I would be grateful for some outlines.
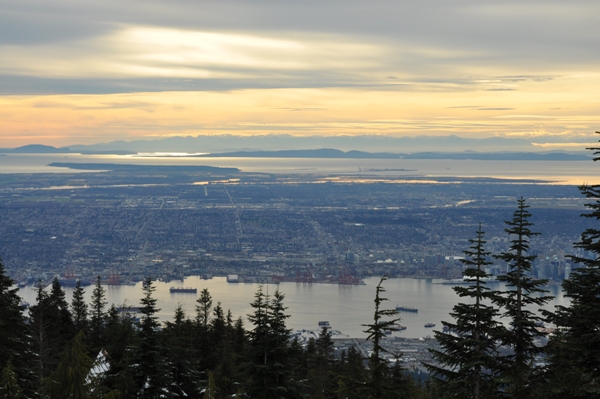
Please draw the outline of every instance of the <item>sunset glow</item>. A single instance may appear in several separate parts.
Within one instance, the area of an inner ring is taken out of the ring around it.
[[[588,17],[600,12],[600,6],[584,3],[541,2],[533,4],[483,2],[473,5],[430,2],[429,6],[380,1],[368,6],[357,3],[307,4],[304,9],[260,2],[249,4],[201,2],[197,5],[156,3],[142,10],[128,9],[133,15],[95,5],[85,8],[62,0],[37,12],[31,0],[29,6],[2,5],[3,20],[18,20],[22,24],[2,28],[8,32],[0,42],[0,137],[3,148],[38,143],[57,146],[184,135],[227,134],[250,135],[279,134],[304,135],[377,135],[405,136],[454,134],[464,137],[526,137],[543,149],[572,149],[594,141],[593,134],[600,124],[600,77],[595,47],[599,34]],[[44,23],[33,24],[44,16]]]

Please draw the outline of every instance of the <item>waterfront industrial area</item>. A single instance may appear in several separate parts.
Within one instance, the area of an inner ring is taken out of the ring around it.
[[[48,281],[57,275],[67,284],[76,280],[92,282],[100,275],[104,284],[132,284],[147,276],[169,280],[191,275],[207,277],[237,275],[239,281],[267,283],[287,282],[357,284],[367,276],[386,274],[395,277],[456,279],[462,276],[461,255],[481,222],[486,233],[487,248],[492,254],[505,250],[508,238],[504,232],[504,222],[512,215],[518,195],[527,197],[535,227],[542,234],[531,239],[532,253],[536,255],[535,268],[538,277],[560,282],[571,267],[567,257],[587,221],[580,217],[585,199],[580,198],[576,187],[503,182],[493,180],[461,181],[444,184],[392,184],[388,182],[340,180],[321,176],[252,174],[229,172],[218,175],[195,172],[165,172],[161,174],[123,172],[74,174],[28,174],[0,175],[0,246],[7,268],[15,280],[28,284]],[[503,273],[505,266],[491,258],[494,264],[488,271],[493,274]]]

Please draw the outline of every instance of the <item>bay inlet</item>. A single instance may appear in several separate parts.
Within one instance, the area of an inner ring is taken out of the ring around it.
[[[348,285],[293,283],[268,284],[263,286],[264,293],[273,293],[276,289],[285,294],[284,304],[290,317],[287,323],[288,327],[297,330],[318,330],[318,321],[329,321],[333,329],[354,338],[366,338],[362,324],[373,323],[375,289],[380,277],[372,277],[364,280],[366,285]],[[406,326],[406,330],[394,332],[394,336],[414,338],[433,336],[433,329],[423,327],[427,323],[436,323],[434,330],[441,329],[441,321],[452,321],[449,315],[453,306],[464,299],[459,297],[452,289],[452,285],[436,284],[430,279],[399,278],[386,280],[383,285],[386,290],[384,296],[390,300],[383,303],[385,308],[394,308],[398,305],[417,308],[419,313],[400,311],[401,325]],[[176,308],[180,303],[188,317],[194,318],[196,301],[202,289],[208,289],[215,305],[219,302],[225,311],[230,310],[234,318],[242,317],[247,328],[250,328],[246,317],[253,311],[250,305],[259,286],[254,283],[228,283],[225,277],[215,277],[205,280],[198,276],[189,276],[182,281],[154,282],[156,289],[154,296],[158,301],[157,306],[160,310],[158,316],[162,322],[172,320]],[[138,306],[143,295],[141,282],[134,285],[106,286],[108,304]],[[561,286],[548,286],[549,294],[556,297],[545,307],[552,311],[555,305],[568,305],[567,298],[563,298]],[[26,301],[33,305],[36,297],[35,287],[27,286],[19,291],[19,295]],[[197,288],[199,293],[170,293],[171,286]],[[87,286],[85,290],[86,301],[90,303],[93,286]],[[67,301],[70,302],[73,288],[65,287]],[[502,289],[501,283],[492,283],[489,288]]]

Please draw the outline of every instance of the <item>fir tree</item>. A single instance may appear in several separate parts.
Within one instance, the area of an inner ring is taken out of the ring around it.
[[[245,351],[248,341],[248,337],[246,329],[245,329],[242,317],[240,316],[234,323],[232,334],[232,344],[234,352],[239,356],[242,356]]]
[[[213,316],[210,322],[210,327],[208,333],[208,344],[211,349],[208,358],[208,369],[213,370],[214,371],[218,366],[221,363],[225,360],[227,353],[228,338],[227,336],[228,332],[224,313],[220,302],[219,301],[213,310]]]
[[[463,251],[466,257],[460,261],[467,267],[463,275],[473,283],[468,287],[457,286],[452,289],[462,298],[469,298],[474,302],[468,303],[460,303],[454,306],[451,316],[456,322],[442,322],[447,332],[436,331],[435,336],[442,350],[429,350],[441,366],[427,365],[428,370],[436,379],[446,397],[479,399],[497,396],[497,384],[495,380],[498,371],[497,358],[498,337],[503,330],[497,321],[498,312],[494,307],[486,304],[497,294],[486,287],[485,279],[489,277],[484,270],[485,266],[492,264],[485,259],[491,254],[483,248],[486,242],[483,238],[484,234],[480,223],[476,239],[469,239],[470,249]]]
[[[0,374],[0,397],[7,399],[20,399],[25,397],[22,389],[19,385],[18,380],[18,376],[16,372],[15,368],[9,360],[6,364],[2,370]]]
[[[347,350],[342,353],[337,370],[337,389],[338,397],[350,399],[362,399],[366,397],[364,393],[367,382],[367,371],[364,365],[363,358],[358,350],[353,345]]]
[[[68,311],[68,306],[64,298],[64,293],[56,278],[52,285],[51,294],[45,292],[40,280],[37,289],[37,303],[30,308],[30,314],[31,322],[34,338],[34,346],[38,356],[38,373],[41,379],[50,375],[56,368],[61,360],[61,355],[66,345],[72,337],[68,337],[72,332],[73,328]]]
[[[236,392],[235,379],[239,374],[237,365],[238,355],[234,352],[233,343],[234,326],[230,310],[225,316],[220,303],[217,303],[213,310],[213,317],[210,324],[210,330],[211,362],[211,368],[214,372],[214,378],[216,383],[219,388],[220,396],[226,397]]]
[[[68,304],[66,300],[66,295],[57,277],[55,277],[52,282],[51,290],[50,291],[49,296],[55,307],[58,308],[61,317],[60,321],[67,326],[72,329],[72,319]],[[70,337],[69,340],[73,338],[74,337]]]
[[[388,379],[390,370],[387,361],[382,355],[389,352],[383,347],[382,342],[386,337],[386,332],[390,332],[394,331],[396,323],[400,321],[400,318],[392,318],[399,313],[394,309],[382,309],[381,303],[389,300],[381,295],[386,291],[381,284],[388,279],[384,275],[380,280],[376,288],[376,293],[374,301],[375,307],[373,323],[362,325],[367,328],[364,332],[368,334],[367,339],[373,342],[372,354],[369,359],[369,381],[367,385],[366,395],[375,399],[390,398],[396,396],[395,388],[388,383]]]
[[[85,291],[83,287],[82,288],[81,283],[78,279],[73,293],[71,305],[73,320],[74,327],[76,332],[82,331],[87,331],[88,323],[88,306],[85,302],[84,297]]]
[[[175,311],[174,320],[167,322],[163,333],[165,344],[165,355],[168,359],[170,367],[170,372],[173,377],[173,384],[179,392],[179,396],[188,397],[194,397],[199,396],[200,390],[200,374],[196,368],[195,352],[190,351],[193,341],[195,327],[192,321],[186,317],[180,303]]]
[[[557,329],[548,346],[550,350],[548,379],[549,396],[557,398],[600,398],[600,228],[588,228],[582,233],[580,241],[575,243],[575,247],[587,251],[592,257],[571,256],[572,260],[579,265],[563,283],[564,296],[570,299],[570,306],[558,306],[552,320]],[[591,202],[586,204],[589,212],[581,216],[598,221],[600,220],[600,185],[581,185],[578,190]],[[596,155],[600,154],[600,148],[590,148]],[[600,160],[595,156],[594,161]]]
[[[139,346],[136,355],[136,383],[139,389],[138,397],[150,399],[159,398],[168,398],[173,396],[170,390],[171,380],[171,376],[163,358],[161,351],[159,336],[159,329],[160,325],[156,313],[160,310],[156,306],[157,301],[153,296],[155,288],[150,278],[145,280],[144,289],[144,296],[141,300],[141,316],[139,326]]]
[[[33,370],[37,361],[37,355],[33,352],[31,331],[23,314],[24,309],[21,305],[21,299],[18,294],[18,288],[13,288],[14,282],[6,273],[3,261],[0,258],[0,368],[10,374],[15,375],[17,384],[23,391],[27,397],[32,397],[37,378]],[[11,365],[7,369],[8,361]],[[11,376],[7,374],[7,378]]]
[[[134,355],[138,346],[137,336],[137,332],[132,315],[119,313],[113,304],[109,309],[106,320],[106,351],[109,357],[109,370],[104,376],[102,384],[113,390],[118,390],[124,399],[131,398],[136,398],[138,388],[136,387],[133,373]]]
[[[210,347],[209,328],[210,315],[212,308],[213,301],[208,289],[204,288],[201,292],[201,296],[197,299],[196,308],[196,327],[197,333],[194,335],[196,340],[194,349],[196,353],[198,369],[204,371],[211,367],[211,359],[212,348]]]
[[[209,371],[208,374],[208,380],[206,390],[203,397],[205,399],[216,399],[217,397],[217,389],[213,371]]]
[[[106,290],[101,284],[101,276],[97,276],[96,284],[92,294],[90,310],[91,310],[89,329],[89,347],[95,352],[101,351],[106,342],[104,333],[105,321],[106,317],[105,308],[107,304],[106,297]]]
[[[208,329],[208,325],[213,301],[208,289],[204,288],[201,292],[201,296],[197,299],[196,312],[196,318],[198,325],[202,326],[205,330]]]
[[[289,348],[290,330],[286,328],[285,321],[289,316],[285,314],[285,308],[283,304],[284,295],[277,290],[271,299],[263,293],[261,285],[255,295],[255,300],[251,304],[255,312],[247,317],[254,326],[253,330],[249,332],[250,338],[247,369],[247,381],[246,385],[248,394],[253,398],[288,398],[292,396],[292,391],[289,379],[290,375],[289,362]]]
[[[62,353],[63,348],[76,334],[71,313],[70,312],[65,293],[57,277],[55,277],[52,282],[51,289],[48,298],[50,302],[51,309],[53,310],[53,328],[60,333],[60,338],[59,349]]]
[[[291,372],[291,359],[289,355],[289,347],[291,334],[291,330],[286,327],[286,320],[291,316],[286,313],[287,307],[284,306],[283,301],[286,296],[277,289],[274,293],[268,308],[269,324],[269,330],[271,345],[270,351],[271,369],[271,374],[276,385],[277,397],[293,397],[293,385],[290,380]]]
[[[325,326],[321,330],[317,339],[309,343],[309,347],[312,344],[315,348],[310,351],[307,347],[307,352],[309,352],[308,369],[307,375],[310,382],[310,398],[323,399],[332,397],[335,393],[336,387],[332,374],[333,366],[334,362],[332,334]]]
[[[55,372],[44,380],[42,389],[43,397],[51,399],[60,398],[87,399],[92,397],[91,385],[88,377],[93,361],[88,355],[84,342],[84,332],[80,331],[70,343],[63,353],[62,360]]]
[[[512,220],[505,222],[508,227],[504,230],[511,236],[509,250],[496,256],[508,264],[509,270],[506,275],[499,276],[498,280],[505,282],[509,290],[492,298],[494,304],[500,307],[501,315],[509,320],[510,329],[506,330],[501,339],[502,344],[510,348],[511,353],[502,357],[502,373],[501,378],[507,394],[514,398],[526,398],[533,397],[540,384],[540,369],[536,368],[534,364],[535,359],[544,349],[536,344],[536,340],[545,335],[537,329],[537,324],[546,320],[528,309],[533,305],[542,306],[548,302],[552,297],[539,295],[547,292],[542,288],[548,280],[534,279],[531,275],[534,255],[528,255],[531,237],[540,234],[531,231],[532,223],[528,220],[531,216],[524,198],[520,198]]]

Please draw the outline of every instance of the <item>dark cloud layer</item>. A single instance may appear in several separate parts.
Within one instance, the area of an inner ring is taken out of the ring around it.
[[[600,37],[594,17],[600,14],[600,1],[453,1],[433,0],[417,2],[411,1],[281,1],[262,0],[252,1],[146,1],[142,3],[117,1],[25,0],[0,5],[0,50],[5,58],[14,48],[35,53],[43,45],[50,58],[55,49],[56,57],[75,59],[89,53],[106,52],[107,59],[112,56],[110,45],[119,47],[120,43],[96,44],[97,40],[131,27],[161,28],[240,35],[299,41],[315,40],[380,46],[386,50],[370,60],[373,64],[367,73],[381,73],[378,79],[407,74],[424,79],[464,79],[466,69],[479,67],[483,70],[495,68],[530,73],[537,71],[540,76],[551,75],[567,69],[592,70],[600,64],[600,53],[597,49]],[[31,93],[37,87],[38,93],[101,93],[134,90],[190,90],[185,84],[174,83],[166,84],[151,79],[152,86],[145,85],[140,79],[118,80],[103,76],[89,76],[87,81],[61,76],[59,80],[49,80],[39,71],[22,72],[15,66],[11,72],[3,69],[5,74],[26,76],[1,85],[4,93]],[[371,79],[367,84],[378,84],[372,76],[365,77],[365,71],[345,72],[350,76],[340,77],[316,64],[304,77],[293,76],[292,81],[279,83],[273,81],[273,73],[266,71],[252,79],[216,79],[212,82],[200,85],[200,89],[217,90],[252,87],[316,87],[353,85],[352,79]],[[493,91],[514,90],[509,87],[488,87]],[[357,53],[355,61],[364,61],[365,56]]]

